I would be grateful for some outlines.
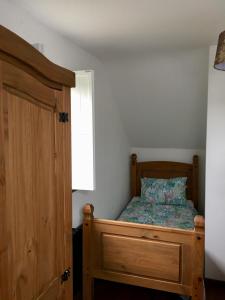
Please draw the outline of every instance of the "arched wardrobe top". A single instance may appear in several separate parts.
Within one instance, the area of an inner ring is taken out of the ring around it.
[[[75,73],[55,64],[50,61],[36,49],[31,45],[23,39],[0,24],[0,59],[4,61],[8,62],[22,69],[31,75],[39,80],[46,85],[55,89],[62,90],[63,86],[71,87],[75,87]]]

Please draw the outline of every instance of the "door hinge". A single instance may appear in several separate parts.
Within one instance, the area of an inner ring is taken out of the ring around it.
[[[68,280],[70,276],[70,272],[71,274],[70,269],[69,267],[68,270],[67,268],[61,276],[61,283],[62,283]]]
[[[69,122],[69,114],[66,112],[59,112],[59,122],[64,122],[62,123]]]

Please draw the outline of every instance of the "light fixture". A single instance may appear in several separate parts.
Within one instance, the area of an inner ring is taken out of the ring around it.
[[[225,71],[225,31],[224,31],[220,33],[218,41],[217,50],[215,59],[214,68],[220,70]]]

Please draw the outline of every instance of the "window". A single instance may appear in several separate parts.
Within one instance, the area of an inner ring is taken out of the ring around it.
[[[94,88],[93,84],[94,72],[92,71],[76,71],[76,87],[71,90],[71,111],[72,133],[72,190],[94,190],[95,186],[94,173],[94,129],[93,92]]]

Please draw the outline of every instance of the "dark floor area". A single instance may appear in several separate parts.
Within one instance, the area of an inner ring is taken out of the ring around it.
[[[99,280],[95,282],[95,300],[130,300],[180,300],[180,297],[177,296],[171,293],[167,293],[140,287],[127,285],[123,284],[114,283],[101,280]]]
[[[225,300],[225,282],[217,281],[208,279],[208,280],[205,281],[206,291],[206,300]]]
[[[122,284],[104,281],[102,280],[95,280],[95,295],[94,299],[97,300],[179,300],[183,299],[174,294],[170,293],[162,292],[139,287]],[[225,300],[225,282],[220,282],[212,280],[205,280],[206,292],[206,300]],[[78,297],[74,300],[81,300],[81,297]]]

